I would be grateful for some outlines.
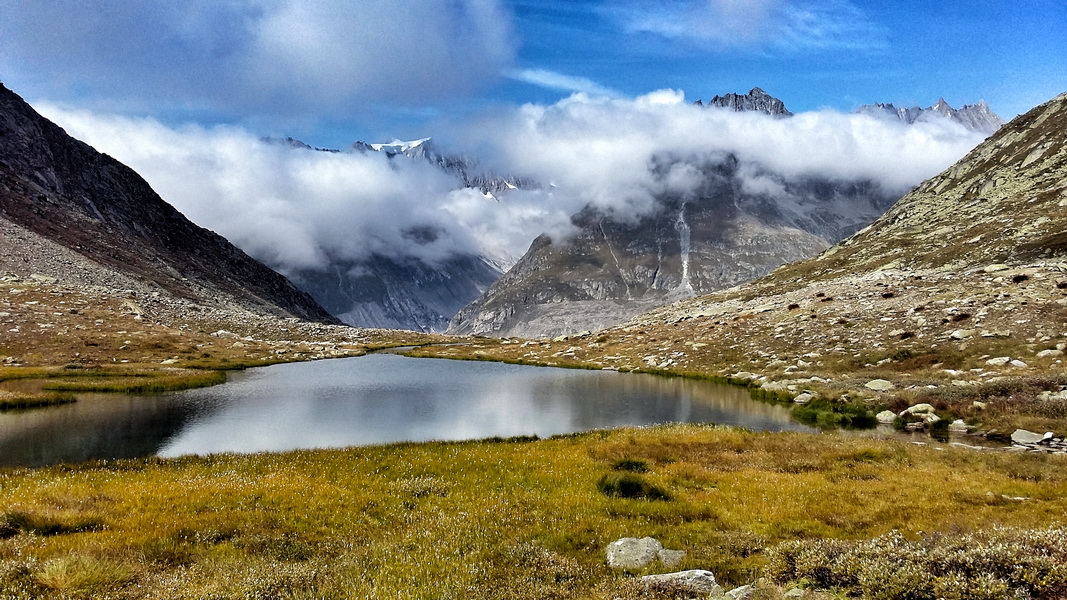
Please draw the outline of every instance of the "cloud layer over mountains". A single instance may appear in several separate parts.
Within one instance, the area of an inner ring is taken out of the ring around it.
[[[79,138],[136,169],[167,200],[198,224],[215,230],[257,258],[285,272],[321,267],[336,259],[358,260],[373,253],[435,261],[459,253],[479,253],[507,264],[519,257],[538,233],[566,231],[569,216],[591,203],[622,218],[655,209],[656,195],[693,193],[700,184],[699,164],[735,155],[748,175],[745,185],[754,192],[778,190],[776,174],[786,177],[816,176],[877,182],[886,190],[900,194],[958,160],[984,137],[946,120],[906,125],[869,116],[828,111],[804,113],[786,119],[691,105],[679,91],[661,90],[632,100],[576,94],[553,105],[529,105],[449,126],[439,147],[476,157],[483,167],[499,175],[529,176],[545,185],[542,190],[512,190],[495,201],[474,190],[456,189],[458,180],[425,161],[373,154],[315,152],[262,141],[257,135],[240,128],[167,127],[152,119],[133,119],[38,103],[37,109]]]

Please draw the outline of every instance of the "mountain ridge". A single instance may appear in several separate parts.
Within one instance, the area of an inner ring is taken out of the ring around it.
[[[218,235],[196,225],[160,198],[137,173],[114,159],[67,135],[63,129],[41,116],[18,95],[0,83],[0,217],[27,232],[42,236],[108,269],[118,271],[138,281],[146,281],[174,296],[208,304],[231,302],[251,312],[333,323],[337,320],[279,274],[256,261]]]

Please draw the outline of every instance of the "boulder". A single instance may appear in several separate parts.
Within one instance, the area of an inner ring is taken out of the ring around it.
[[[755,587],[752,585],[745,585],[731,590],[725,594],[725,598],[732,600],[748,600],[753,597],[756,591]]]
[[[1053,349],[1046,349],[1038,352],[1036,356],[1039,358],[1050,358],[1063,356],[1064,354],[1063,350]]]
[[[665,583],[682,588],[689,593],[696,594],[706,597],[722,595],[723,591],[716,581],[713,573],[705,570],[689,570],[679,572],[645,576],[640,579],[647,584],[658,583]]]
[[[900,416],[933,414],[935,410],[933,406],[927,403],[922,403],[911,406],[900,413]]]
[[[1016,360],[1011,360],[1009,364],[1014,367],[1018,368],[1022,368],[1029,367],[1027,363],[1021,360],[1015,359]]]
[[[659,559],[664,566],[671,568],[678,566],[686,554],[685,550],[673,550],[664,548],[658,552]]]
[[[622,538],[608,545],[606,552],[606,559],[609,567],[621,569],[642,569],[652,564],[659,556],[660,551],[664,549],[659,541],[650,537],[642,538]]]
[[[874,379],[865,384],[865,388],[875,391],[888,391],[894,388],[894,384],[888,380],[882,379]]]
[[[975,334],[974,330],[957,329],[950,333],[950,338],[957,340],[961,340],[966,339],[971,337]]]
[[[954,433],[967,433],[971,428],[961,419],[957,419],[948,425],[948,431]]]
[[[806,404],[810,402],[815,399],[815,395],[809,392],[805,392],[798,395],[793,398],[793,402],[799,404]]]
[[[1003,356],[1005,357],[998,357],[987,360],[986,363],[989,366],[1003,366],[1007,364],[1011,361],[1011,357]]]
[[[1017,429],[1011,436],[1012,443],[1021,444],[1035,444],[1045,440],[1047,435],[1050,439],[1052,434],[1040,434],[1022,429]]]
[[[881,424],[891,424],[894,422],[898,415],[892,411],[888,410],[884,410],[876,415],[876,420]]]

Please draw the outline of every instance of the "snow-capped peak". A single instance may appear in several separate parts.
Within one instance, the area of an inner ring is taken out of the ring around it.
[[[376,151],[398,154],[406,153],[415,148],[420,146],[432,138],[426,138],[410,141],[404,141],[396,139],[388,143],[372,143],[366,145]]]

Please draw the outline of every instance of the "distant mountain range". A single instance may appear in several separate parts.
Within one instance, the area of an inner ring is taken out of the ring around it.
[[[857,112],[878,117],[886,117],[910,124],[942,118],[958,123],[970,129],[987,134],[991,134],[998,130],[1005,122],[992,111],[983,100],[973,105],[965,105],[959,109],[954,109],[942,98],[929,108],[923,109],[918,107],[904,108],[898,108],[891,104],[884,104],[880,103],[862,106]]]
[[[217,234],[196,225],[160,198],[137,172],[66,134],[64,130],[40,115],[21,98],[0,83],[0,227],[3,231],[0,271],[7,270],[21,276],[36,275],[70,285],[140,286],[147,285],[157,291],[205,305],[241,309],[257,314],[336,322],[334,317],[278,273],[256,261]]]

